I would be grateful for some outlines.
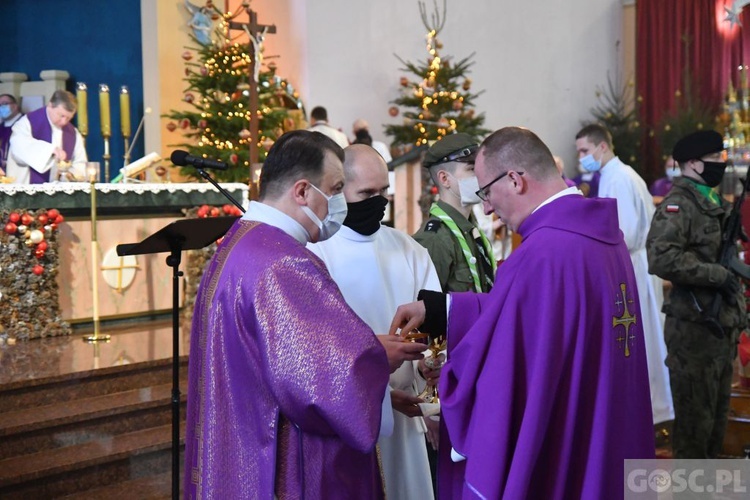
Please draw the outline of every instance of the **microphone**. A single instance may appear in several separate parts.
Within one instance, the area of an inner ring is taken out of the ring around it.
[[[192,156],[186,151],[182,150],[174,150],[170,158],[173,164],[180,166],[192,165],[197,168],[206,168],[220,170],[224,170],[228,169],[228,165],[225,163],[220,161],[207,158],[203,158]]]

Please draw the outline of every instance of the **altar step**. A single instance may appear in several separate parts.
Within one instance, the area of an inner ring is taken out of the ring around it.
[[[728,422],[723,447],[723,455],[735,458],[745,458],[746,455],[744,449],[750,447],[750,389],[739,387],[732,389]]]
[[[171,358],[72,374],[0,385],[0,473],[0,499],[59,498],[70,494],[72,498],[120,498],[113,493],[118,491],[130,498],[169,498],[171,494]],[[185,418],[187,358],[181,358],[181,422]],[[180,434],[184,436],[184,422]]]

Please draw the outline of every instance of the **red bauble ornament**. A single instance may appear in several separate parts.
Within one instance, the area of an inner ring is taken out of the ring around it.
[[[237,164],[238,160],[238,155],[233,153],[233,154],[230,155],[230,162],[234,164]]]
[[[225,214],[231,214],[233,206],[229,204],[224,204],[226,205],[223,205],[222,209]]]
[[[37,218],[38,222],[43,226],[47,224],[49,218],[47,214],[40,214]]]
[[[399,108],[395,106],[391,106],[388,111],[390,116],[394,117],[398,116],[399,112]]]
[[[212,207],[210,211],[210,216],[213,217],[218,217],[220,214],[220,209],[217,207]]]
[[[37,248],[34,252],[35,257],[38,259],[39,259],[43,258],[45,254],[45,250],[41,250]]]
[[[208,70],[204,65],[202,68],[201,66],[200,72],[202,76],[206,76],[208,74]]]
[[[14,223],[18,223],[19,222],[21,217],[20,216],[18,213],[14,212],[13,212],[9,214],[9,221]]]
[[[194,100],[194,96],[192,93],[188,92],[189,93],[185,93],[183,99],[185,102],[192,103]]]
[[[17,229],[17,224],[13,222],[9,222],[4,226],[4,231],[8,234],[12,235],[16,233],[18,228]]]
[[[37,244],[36,249],[39,250],[45,251],[48,249],[48,245],[47,241],[42,241]]]
[[[190,120],[186,118],[185,118],[180,121],[180,126],[182,129],[186,129],[190,127]]]
[[[50,220],[57,218],[60,214],[58,210],[56,209],[51,209],[47,211],[47,216],[48,216]]]
[[[402,77],[401,76],[400,81],[401,86],[406,87],[408,86],[409,82],[409,81],[406,77]]]
[[[62,215],[58,215],[55,219],[55,223],[58,225],[62,223],[64,221],[64,217]]]
[[[208,124],[206,120],[201,119],[198,123],[199,128],[204,129],[208,126]]]
[[[52,231],[56,230],[58,226],[57,227],[57,223],[52,223],[50,226],[52,230]]]
[[[204,205],[200,207],[197,212],[197,216],[203,218],[208,214],[209,208],[207,205]]]
[[[26,213],[21,216],[21,222],[23,225],[28,226],[33,222],[33,217],[27,213]]]
[[[32,272],[36,275],[41,275],[44,271],[44,270],[43,266],[39,265],[35,265],[32,269]]]
[[[169,122],[166,126],[167,129],[171,132],[173,132],[177,127],[175,123],[171,122]]]
[[[193,57],[193,56],[192,52],[188,51],[184,51],[182,54],[182,58],[187,61],[190,61]]]

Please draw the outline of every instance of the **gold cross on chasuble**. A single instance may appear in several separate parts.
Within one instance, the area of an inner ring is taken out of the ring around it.
[[[630,357],[630,352],[629,343],[636,337],[630,333],[630,327],[638,322],[635,315],[631,314],[628,305],[633,303],[633,301],[627,298],[626,285],[625,283],[620,283],[620,288],[622,299],[619,296],[615,302],[618,306],[623,305],[623,311],[621,316],[613,316],[613,329],[620,325],[624,326],[624,335],[620,335],[615,339],[619,342],[624,342],[624,347],[625,357]]]

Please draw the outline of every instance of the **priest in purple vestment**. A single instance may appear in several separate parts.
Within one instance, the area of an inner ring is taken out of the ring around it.
[[[423,347],[393,335],[376,335],[351,309],[320,259],[305,248],[306,243],[325,240],[336,232],[346,216],[346,202],[343,197],[343,150],[321,133],[297,131],[283,135],[272,147],[261,171],[260,202],[252,202],[246,214],[229,230],[204,273],[197,296],[191,333],[184,488],[185,498],[246,499],[302,498],[337,499],[375,499],[384,497],[375,446],[381,426],[383,407],[391,411],[387,387],[390,372],[407,359],[420,359]]]
[[[444,332],[447,306],[448,360],[441,373],[439,387],[447,440],[441,437],[438,494],[440,498],[534,499],[621,499],[624,489],[624,459],[654,458],[654,438],[644,340],[633,267],[618,224],[615,200],[585,198],[561,179],[547,146],[528,129],[508,127],[491,134],[480,147],[475,166],[486,213],[493,211],[524,239],[498,270],[495,286],[489,294],[457,293],[448,295],[420,292],[421,301],[400,307],[391,329],[420,327],[434,335]]]
[[[85,170],[87,159],[83,138],[76,128],[70,122],[77,110],[77,100],[73,94],[64,90],[57,90],[52,95],[47,105],[29,113],[23,117],[13,126],[6,175],[15,178],[15,184],[38,184],[59,181],[82,181],[86,179]]]

